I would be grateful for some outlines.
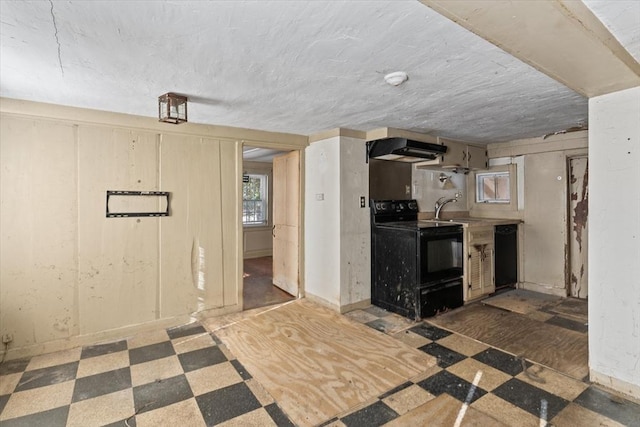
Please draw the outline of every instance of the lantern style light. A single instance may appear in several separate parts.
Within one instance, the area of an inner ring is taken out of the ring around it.
[[[187,121],[187,96],[178,95],[173,93],[167,93],[158,97],[159,111],[159,121],[174,124],[179,124]]]

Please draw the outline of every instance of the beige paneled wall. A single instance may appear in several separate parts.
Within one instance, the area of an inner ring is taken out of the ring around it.
[[[527,289],[545,293],[566,296],[568,247],[568,199],[567,166],[568,158],[588,153],[587,131],[582,131],[546,138],[535,138],[488,145],[489,158],[524,156],[524,209],[520,215],[524,222],[520,227],[522,258],[522,262],[519,274],[520,286]]]
[[[188,125],[182,128],[158,124],[155,120],[114,114],[3,100],[0,124],[0,194],[2,211],[0,217],[0,335],[11,334],[15,338],[9,348],[9,358],[55,350],[130,333],[150,325],[178,324],[187,320],[189,315],[206,310],[221,312],[240,310],[242,242],[241,211],[241,148],[243,135],[262,135],[256,131],[208,126]],[[171,191],[171,215],[167,217],[105,218],[106,190]],[[267,146],[295,148],[306,146],[306,137],[264,132],[264,140],[249,140]]]
[[[160,218],[106,218],[105,211],[106,190],[135,190],[158,191],[158,134],[105,127],[80,125],[78,129],[77,157],[78,169],[78,212],[77,216],[78,236],[78,301],[80,334],[86,334],[156,319],[156,296],[159,269],[157,260]]]
[[[0,334],[11,333],[15,338],[15,345],[24,346],[39,342],[65,338],[78,333],[78,307],[76,303],[78,285],[77,228],[77,168],[76,127],[70,124],[24,119],[4,120],[0,120],[0,233]]]
[[[161,182],[163,190],[172,192],[171,209],[171,217],[161,219],[161,243],[160,247],[161,285],[160,316],[174,316],[223,306],[223,295],[222,224],[220,152],[221,141],[192,137],[183,137],[175,135],[163,135],[160,146],[161,160]]]

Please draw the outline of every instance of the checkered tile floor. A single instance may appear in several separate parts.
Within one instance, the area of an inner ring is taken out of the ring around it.
[[[208,425],[265,426],[288,426],[293,425],[274,400],[216,337],[197,322],[180,327],[143,334],[124,340],[7,362],[0,366],[0,423],[3,427],[22,426],[203,426]],[[640,406],[612,395],[587,383],[574,380],[537,365],[526,364],[510,355],[459,335],[438,328],[426,322],[416,324],[376,307],[349,313],[348,317],[389,334],[437,358],[438,366],[365,404],[323,424],[327,426],[378,426],[395,419],[445,393],[461,401],[466,401],[475,375],[481,370],[482,376],[470,400],[472,407],[493,417],[507,425],[540,426],[541,402],[546,402],[546,419],[556,426],[573,425],[640,425]]]
[[[130,339],[34,357],[29,360],[8,361],[0,366],[0,423],[3,427],[24,426],[165,426],[199,426],[223,424],[231,419],[237,425],[292,425],[271,397],[216,338],[197,323],[141,335]]]

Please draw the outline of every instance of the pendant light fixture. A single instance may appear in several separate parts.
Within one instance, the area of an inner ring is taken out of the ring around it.
[[[159,113],[159,121],[162,122],[176,124],[187,122],[187,97],[170,92],[160,96],[158,99]]]

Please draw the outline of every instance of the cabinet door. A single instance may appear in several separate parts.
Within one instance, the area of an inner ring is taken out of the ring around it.
[[[466,162],[467,155],[466,148],[466,144],[459,143],[454,141],[448,141],[444,144],[447,146],[447,152],[443,155],[442,166],[457,167],[467,167],[467,160]]]
[[[468,256],[468,265],[466,289],[467,300],[472,300],[482,295],[483,294],[482,283],[482,266],[483,260],[481,251],[472,248]]]
[[[493,247],[486,247],[482,256],[483,258],[481,263],[482,277],[481,279],[482,283],[482,294],[485,295],[495,292],[494,269],[494,252]]]
[[[467,156],[466,154],[467,167],[471,169],[487,169],[487,153],[485,147],[480,147],[469,145],[467,147]]]

